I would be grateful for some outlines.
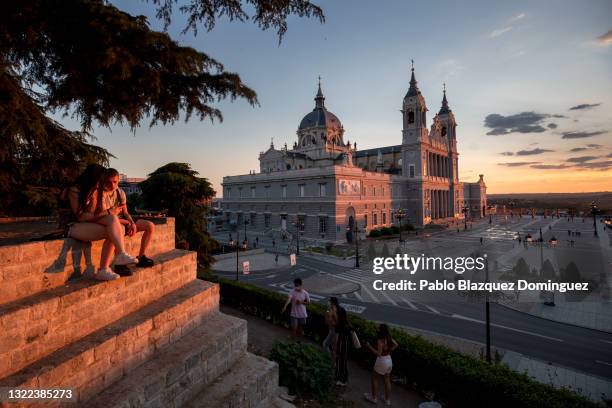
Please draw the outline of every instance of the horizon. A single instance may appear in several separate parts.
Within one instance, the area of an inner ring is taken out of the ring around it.
[[[117,157],[109,164],[130,177],[143,177],[170,161],[187,162],[213,185],[218,197],[222,197],[221,177],[259,171],[258,154],[268,148],[273,137],[276,146],[293,145],[300,119],[312,109],[319,74],[328,109],[339,117],[346,129],[345,140],[356,141],[360,150],[401,144],[401,101],[408,88],[411,58],[414,62],[416,78],[429,108],[428,129],[441,103],[443,82],[446,86],[448,100],[459,124],[457,132],[460,182],[476,181],[482,173],[490,194],[519,194],[540,193],[543,185],[551,193],[578,193],[612,191],[612,155],[610,110],[612,82],[612,32],[609,21],[612,5],[605,1],[588,2],[564,1],[552,10],[542,1],[493,4],[477,0],[464,7],[446,1],[415,5],[393,2],[380,5],[362,1],[355,7],[322,1],[327,22],[320,24],[313,20],[289,18],[287,32],[280,46],[274,32],[262,31],[250,23],[230,23],[223,18],[211,32],[181,36],[182,20],[178,18],[167,31],[183,45],[191,46],[219,60],[257,92],[260,106],[252,107],[241,100],[217,103],[226,120],[213,123],[194,120],[150,128],[142,126],[133,133],[126,126],[93,129],[97,142]],[[148,4],[112,1],[124,11],[146,15],[153,29],[162,29]],[[67,128],[79,128],[76,120],[57,117]],[[416,16],[407,24],[404,16]]]

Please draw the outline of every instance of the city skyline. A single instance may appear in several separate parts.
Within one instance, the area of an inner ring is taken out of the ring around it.
[[[610,107],[612,34],[609,24],[612,6],[607,2],[582,3],[566,1],[551,9],[543,2],[521,2],[491,5],[484,2],[469,2],[465,7],[441,1],[419,6],[390,1],[382,8],[373,3],[321,3],[327,18],[323,25],[313,20],[290,19],[287,33],[280,45],[274,32],[260,32],[255,25],[219,23],[212,32],[180,36],[181,22],[175,22],[168,30],[175,38],[220,60],[228,70],[238,72],[246,84],[257,90],[260,106],[252,107],[244,101],[222,101],[218,105],[225,117],[224,123],[190,121],[152,128],[141,127],[133,134],[128,127],[94,128],[97,144],[109,149],[116,157],[110,164],[132,177],[142,177],[169,161],[187,162],[208,179],[221,197],[220,181],[224,174],[245,174],[258,168],[257,153],[266,149],[273,137],[276,146],[293,145],[300,118],[311,110],[319,74],[329,110],[337,114],[346,129],[345,137],[362,149],[401,144],[401,102],[409,84],[411,59],[415,59],[415,73],[429,110],[428,127],[441,102],[443,82],[459,125],[457,135],[461,162],[459,172],[461,181],[474,181],[484,172],[489,193],[568,192],[612,191],[612,156]],[[152,28],[162,27],[143,3],[113,2],[135,15],[147,12]],[[61,119],[70,128],[79,127],[75,120]]]

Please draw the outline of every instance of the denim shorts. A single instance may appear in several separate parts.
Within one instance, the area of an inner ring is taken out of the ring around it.
[[[306,318],[299,318],[291,316],[291,325],[292,327],[301,326],[305,326],[306,324]]]

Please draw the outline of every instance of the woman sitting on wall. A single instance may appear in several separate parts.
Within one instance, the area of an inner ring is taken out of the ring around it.
[[[110,268],[112,253],[116,253],[113,264],[118,265],[124,265],[138,263],[137,259],[126,253],[124,243],[124,229],[116,214],[103,213],[95,216],[102,204],[102,183],[106,168],[102,166],[91,163],[77,179],[73,185],[62,192],[62,198],[68,201],[71,210],[69,219],[66,220],[67,236],[80,241],[90,242],[104,239],[99,269],[95,273],[94,277],[99,280],[113,280],[119,278],[118,274],[114,273]]]

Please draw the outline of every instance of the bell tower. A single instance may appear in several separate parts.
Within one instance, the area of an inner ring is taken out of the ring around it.
[[[427,169],[425,163],[426,157],[423,144],[428,143],[427,116],[427,108],[425,100],[419,89],[415,78],[414,65],[412,60],[410,86],[403,100],[402,107],[403,126],[402,135],[402,175],[417,179],[421,179],[427,175]]]

